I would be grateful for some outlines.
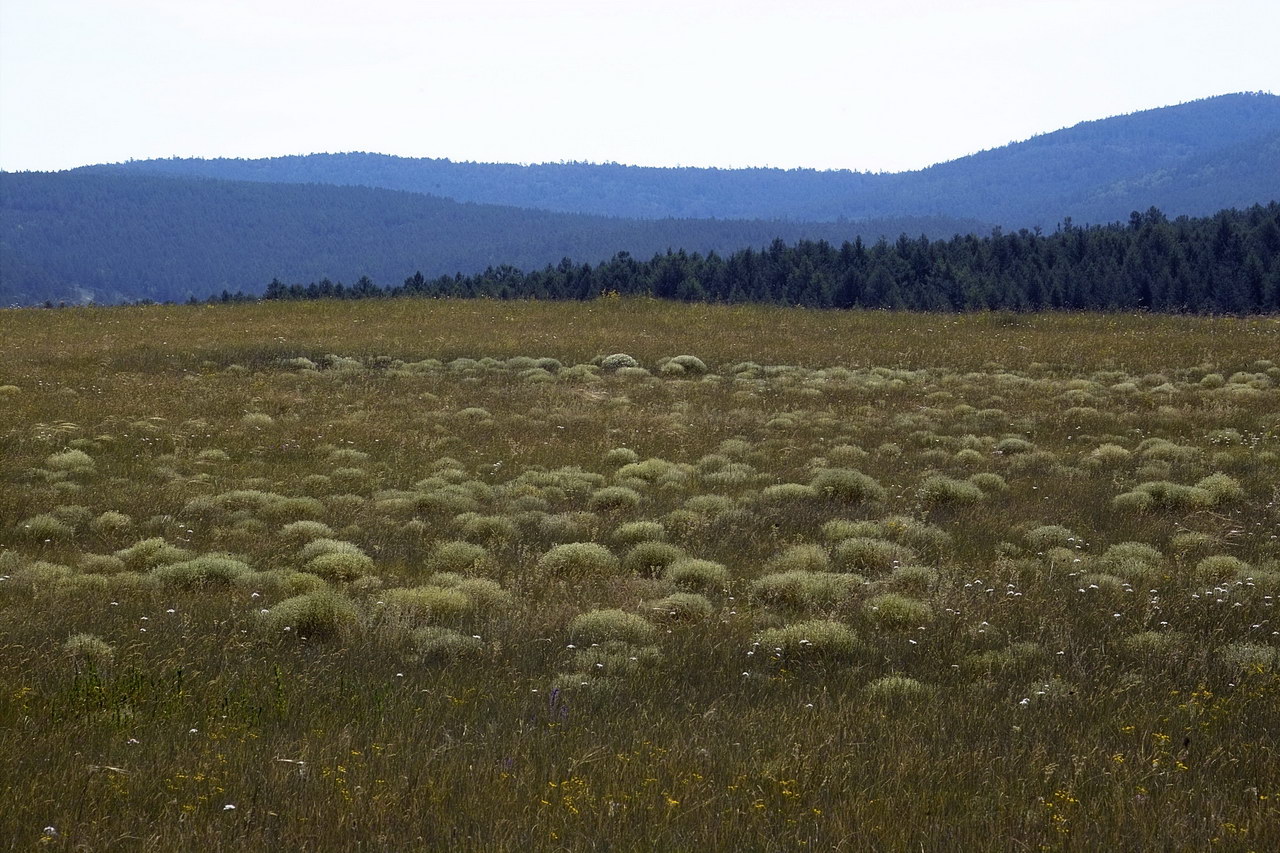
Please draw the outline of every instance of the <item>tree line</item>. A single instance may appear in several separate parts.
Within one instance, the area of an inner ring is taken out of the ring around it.
[[[860,238],[837,245],[824,240],[802,240],[790,245],[779,239],[763,250],[748,248],[727,255],[670,250],[643,261],[623,252],[598,265],[564,261],[526,272],[510,265],[491,267],[479,274],[426,277],[419,271],[396,286],[381,287],[366,276],[349,286],[326,279],[306,284],[271,281],[262,299],[358,299],[408,296],[464,298],[586,300],[605,294],[642,295],[693,302],[758,303],[825,308],[861,308],[943,311],[1118,310],[1239,314],[1280,312],[1280,203],[1223,211],[1209,217],[1169,219],[1156,208],[1132,214],[1127,222],[1080,228],[1067,219],[1053,234],[1030,230],[930,240],[926,235],[866,243]],[[254,298],[225,292],[218,299]]]

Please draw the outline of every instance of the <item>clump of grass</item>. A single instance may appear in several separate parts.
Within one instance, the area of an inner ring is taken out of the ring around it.
[[[482,546],[466,541],[455,540],[437,543],[426,563],[426,570],[433,572],[443,572],[468,574],[482,571],[489,564],[489,552]]]
[[[212,586],[223,586],[232,584],[239,578],[250,573],[252,569],[248,564],[230,554],[206,554],[193,559],[161,566],[152,570],[151,574],[159,583],[184,589],[193,589]]]
[[[714,611],[712,603],[704,595],[688,592],[679,592],[648,603],[645,608],[659,621],[683,623],[691,623],[703,621],[710,617]]]
[[[251,592],[264,592],[289,596],[294,596],[316,592],[328,587],[326,581],[314,574],[288,569],[275,569],[263,571],[256,571],[236,577],[235,583],[238,588]]]
[[[868,700],[884,704],[914,704],[931,699],[936,693],[936,689],[917,680],[903,675],[888,675],[868,683],[862,691]]]
[[[1199,487],[1182,485],[1165,480],[1143,482],[1134,489],[1119,495],[1113,499],[1113,506],[1118,509],[1135,510],[1157,509],[1176,510],[1211,508],[1218,500],[1212,492]]]
[[[72,539],[75,535],[75,529],[70,525],[50,513],[41,513],[19,522],[15,529],[25,538],[36,541],[55,541]]]
[[[722,564],[709,560],[689,558],[680,558],[668,564],[663,572],[663,577],[683,589],[701,593],[722,592],[728,588],[731,580],[729,570]]]
[[[455,517],[454,524],[458,531],[465,539],[475,542],[498,542],[513,539],[518,535],[518,527],[513,519],[502,515],[485,515],[473,512],[461,514]]]
[[[1232,555],[1209,555],[1198,561],[1193,570],[1193,577],[1196,582],[1202,584],[1212,584],[1239,579],[1244,577],[1249,573],[1250,567],[1248,563]]]
[[[1121,542],[1109,546],[1101,557],[1101,565],[1114,574],[1126,580],[1137,583],[1148,583],[1156,578],[1163,560],[1163,555],[1155,548],[1147,543],[1131,542]]]
[[[304,563],[305,571],[330,580],[346,582],[371,573],[373,569],[373,560],[358,546],[348,541],[323,538],[314,540],[301,549],[300,556]]]
[[[104,535],[118,535],[127,531],[133,526],[133,520],[129,515],[113,510],[103,512],[90,522],[90,526],[94,531]]]
[[[82,572],[92,574],[113,575],[126,571],[124,561],[112,555],[94,554],[86,554],[81,556],[76,567]]]
[[[909,547],[881,539],[855,537],[839,541],[833,549],[834,564],[842,571],[867,572],[881,572],[916,559],[916,554]]]
[[[449,622],[466,615],[472,608],[472,602],[469,596],[455,587],[451,588],[433,585],[425,585],[411,588],[399,588],[387,590],[382,595],[388,612],[399,619],[413,621]]]
[[[441,626],[430,626],[416,629],[410,637],[419,661],[424,664],[433,665],[449,664],[460,660],[477,658],[484,652],[485,645],[482,639],[476,636],[464,634],[456,630]]]
[[[659,541],[643,541],[627,551],[622,560],[623,569],[634,574],[649,576],[658,576],[671,565],[687,556],[684,550],[670,543]]]
[[[1003,493],[1009,491],[1009,486],[1005,478],[995,472],[979,472],[968,477],[967,481],[980,489],[987,495]]]
[[[45,467],[50,470],[68,475],[92,475],[96,470],[96,462],[91,456],[81,449],[69,449],[64,451],[52,454],[45,459]]]
[[[1184,633],[1173,631],[1143,631],[1124,637],[1120,642],[1121,649],[1129,656],[1145,662],[1157,662],[1163,660],[1169,660],[1172,654],[1186,646],[1187,638]]]
[[[259,430],[269,428],[275,425],[275,420],[270,415],[260,412],[249,412],[242,417],[240,423],[246,428]]]
[[[466,595],[471,602],[474,609],[481,612],[490,612],[508,609],[515,602],[514,596],[497,582],[488,578],[468,577],[454,573],[437,573],[428,579],[429,583],[442,587],[454,589]]]
[[[661,650],[656,646],[616,640],[606,640],[597,646],[578,650],[573,665],[593,679],[603,679],[632,676],[650,671],[662,663],[663,657]]]
[[[1081,543],[1076,534],[1066,527],[1059,525],[1042,525],[1029,530],[1025,535],[1025,539],[1029,547],[1037,551],[1041,551],[1056,547],[1068,547]]]
[[[127,569],[134,571],[149,571],[157,567],[190,559],[193,555],[190,551],[171,545],[162,537],[151,537],[137,542],[126,548],[116,551],[114,556],[122,560]]]
[[[104,669],[111,664],[114,657],[114,648],[102,638],[92,633],[77,633],[70,635],[63,645],[63,651],[70,657],[77,667],[86,666],[98,670]]]
[[[613,576],[619,571],[620,565],[618,558],[602,545],[591,542],[574,542],[555,546],[541,556],[536,564],[542,573],[561,579],[570,580],[602,579]]]
[[[974,504],[983,501],[986,496],[982,489],[971,481],[959,480],[940,474],[934,474],[924,478],[917,490],[917,497],[923,506],[957,506]]]
[[[327,588],[295,596],[279,602],[264,615],[264,622],[268,628],[277,632],[289,631],[301,637],[314,640],[332,639],[355,628],[359,618],[359,611],[351,600],[335,590]]]
[[[854,630],[844,623],[826,620],[809,620],[763,631],[755,637],[757,651],[788,663],[821,662],[843,662],[855,657],[863,646]]]
[[[763,603],[783,606],[799,610],[814,608],[831,608],[850,598],[867,581],[859,575],[798,570],[764,575],[752,583],[751,590],[753,598]]]
[[[570,640],[575,643],[603,643],[607,641],[614,640],[636,645],[644,645],[652,642],[657,632],[653,625],[638,615],[614,608],[589,611],[574,617],[569,626]]]
[[[848,504],[858,504],[883,501],[887,495],[882,485],[872,477],[855,469],[847,468],[827,468],[817,472],[810,481],[809,486],[824,497]]]
[[[821,493],[813,486],[799,483],[783,483],[769,486],[762,490],[759,497],[762,502],[775,505],[802,504],[815,502],[821,497]]]
[[[332,539],[335,535],[331,527],[323,522],[312,520],[300,520],[284,524],[280,530],[281,537],[287,541],[306,543],[319,539]]]
[[[933,618],[933,609],[925,602],[896,593],[886,593],[869,598],[864,605],[864,611],[876,626],[882,629],[897,629],[912,628],[929,623]]]
[[[635,521],[620,525],[612,534],[612,541],[619,546],[624,547],[632,546],[642,542],[666,540],[667,535],[666,530],[661,523],[654,521]]]
[[[1019,677],[1028,677],[1043,667],[1050,656],[1039,643],[1025,641],[1019,641],[1000,648],[971,653],[962,659],[959,665],[961,673],[968,677],[997,675]]]
[[[639,461],[639,455],[633,450],[624,447],[622,448],[613,448],[606,452],[603,460],[606,466],[613,467],[621,467]]]
[[[1211,495],[1215,504],[1238,501],[1244,499],[1246,493],[1239,481],[1223,473],[1214,473],[1199,480],[1195,488],[1203,490]]]
[[[892,571],[890,575],[882,581],[884,585],[908,595],[917,596],[924,596],[936,588],[939,582],[939,574],[937,570],[929,567],[910,565],[902,565]]]
[[[637,368],[641,365],[638,360],[626,353],[615,353],[604,357],[600,360],[599,366],[602,372],[616,372],[622,369],[633,368]]]
[[[1219,652],[1219,659],[1227,668],[1246,674],[1260,674],[1270,672],[1277,668],[1277,662],[1280,657],[1280,649],[1260,643],[1252,642],[1239,642],[1226,645]]]
[[[642,501],[642,496],[636,490],[622,486],[605,486],[592,493],[587,504],[589,510],[600,512],[618,512],[637,509]]]

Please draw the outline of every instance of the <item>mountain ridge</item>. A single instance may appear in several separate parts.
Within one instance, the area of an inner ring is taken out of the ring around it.
[[[1173,215],[1201,215],[1242,203],[1265,202],[1280,195],[1280,169],[1265,149],[1254,160],[1234,160],[1228,183],[1254,187],[1252,198],[1218,197],[1212,185],[1201,186],[1197,194],[1175,193],[1164,198],[1147,197],[1147,188],[1193,161],[1225,157],[1252,141],[1280,137],[1280,97],[1266,93],[1236,93],[1088,121],[912,171],[885,173],[809,169],[658,167],[573,163],[521,165],[456,161],[440,158],[409,158],[363,152],[299,155],[248,160],[179,158],[80,167],[85,170],[166,173],[269,182],[375,186],[438,195],[452,199],[536,209],[635,218],[704,218],[833,221],[902,216],[937,215],[978,220],[1008,227],[1052,227],[1065,216],[1083,222],[1111,222],[1154,205]]]

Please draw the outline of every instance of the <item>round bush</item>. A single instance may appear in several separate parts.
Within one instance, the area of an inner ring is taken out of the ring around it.
[[[466,594],[456,588],[448,588],[441,586],[427,585],[410,588],[401,588],[386,590],[382,596],[388,611],[404,619],[441,622],[455,620],[468,613],[472,607],[472,601]]]
[[[619,571],[619,561],[607,548],[596,543],[588,542],[575,542],[555,546],[544,554],[538,561],[537,566],[540,571],[558,578],[573,580],[610,577]]]
[[[872,477],[854,469],[846,468],[829,468],[818,471],[808,484],[824,497],[845,503],[854,504],[866,502],[877,502],[885,499],[886,493],[882,486]]]
[[[484,566],[488,558],[488,551],[482,546],[464,541],[446,541],[436,545],[426,563],[426,568],[433,572],[473,573]]]
[[[341,582],[348,582],[371,573],[373,569],[373,561],[360,550],[353,551],[335,551],[321,554],[307,561],[304,567],[306,571],[326,579]]]
[[[981,488],[971,481],[954,479],[940,474],[927,476],[918,488],[917,495],[921,502],[927,506],[956,505],[969,505],[985,500],[985,494]]]
[[[700,559],[682,558],[670,563],[662,574],[665,579],[684,589],[699,592],[719,592],[727,589],[730,583],[730,573],[724,565],[712,561]]]
[[[63,649],[75,663],[88,665],[98,669],[104,668],[111,663],[114,656],[114,648],[100,637],[89,633],[78,633],[70,636],[63,645]]]
[[[1233,556],[1227,555],[1212,555],[1199,560],[1194,569],[1193,575],[1195,582],[1203,584],[1214,584],[1246,577],[1250,569],[1249,564]]]
[[[866,582],[860,575],[822,572],[812,572],[800,570],[765,575],[752,583],[751,590],[753,598],[764,603],[799,609],[814,607],[826,608],[834,606],[847,599]]]
[[[695,356],[691,355],[677,355],[664,361],[664,370],[666,365],[677,365],[685,375],[701,376],[708,373],[708,367],[702,360]]]
[[[307,542],[299,551],[299,558],[304,562],[325,554],[336,553],[347,553],[364,554],[363,550],[353,543],[348,541],[322,537]]]
[[[611,640],[615,640],[637,645],[644,645],[652,642],[657,632],[653,625],[640,616],[617,609],[601,609],[580,614],[573,619],[569,626],[570,639],[576,643],[603,643]]]
[[[936,587],[939,581],[939,573],[935,569],[922,566],[899,566],[883,581],[894,589],[910,595],[923,596]]]
[[[171,545],[162,537],[154,537],[139,541],[128,547],[115,552],[115,556],[123,561],[127,569],[135,571],[147,571],[158,566],[188,560],[193,556],[191,552]]]
[[[616,353],[607,356],[602,359],[600,363],[600,369],[604,372],[614,372],[624,368],[636,368],[640,366],[639,361],[625,353]]]
[[[410,637],[420,662],[427,664],[444,664],[467,658],[478,657],[484,650],[484,643],[480,638],[464,634],[449,628],[437,626],[431,626],[416,630]]]
[[[1077,536],[1070,530],[1060,525],[1041,525],[1027,532],[1025,538],[1029,546],[1034,550],[1040,551],[1055,547],[1069,547],[1074,544],[1081,544]]]
[[[1229,502],[1243,500],[1246,495],[1244,489],[1238,481],[1228,475],[1220,473],[1214,473],[1198,481],[1195,487],[1209,493],[1213,498],[1215,503]]]
[[[877,626],[883,629],[894,629],[913,628],[929,622],[933,617],[933,610],[927,603],[895,593],[885,593],[871,598],[864,605],[864,611]]]
[[[667,567],[686,556],[684,550],[674,545],[660,541],[646,541],[633,546],[623,557],[622,565],[625,570],[635,574],[654,576],[661,574]]]
[[[248,564],[230,555],[224,554],[201,555],[191,560],[170,564],[153,569],[151,573],[161,584],[187,589],[211,586],[230,585],[242,576],[249,574],[252,570]]]
[[[934,688],[915,679],[899,675],[889,675],[869,683],[864,689],[864,694],[868,699],[883,703],[905,703],[922,701],[931,698],[935,692]]]
[[[45,459],[45,466],[52,471],[62,472],[66,474],[91,474],[95,470],[96,464],[92,457],[80,449],[70,449],[65,451],[52,454]]]
[[[69,539],[75,536],[74,528],[51,514],[42,513],[19,522],[17,529],[24,537],[36,541]]]
[[[429,582],[437,586],[454,589],[466,595],[470,600],[474,609],[483,612],[505,609],[514,603],[514,596],[494,581],[486,578],[468,577],[452,573],[440,573],[430,577]]]
[[[906,546],[880,539],[855,537],[841,540],[833,547],[833,554],[836,566],[843,571],[874,572],[887,571],[895,566],[916,559],[916,553]]]
[[[301,542],[306,543],[318,539],[331,539],[335,536],[333,530],[325,523],[313,520],[301,520],[284,524],[280,531],[282,538],[292,542]]]
[[[357,607],[348,599],[329,587],[314,592],[292,597],[278,603],[263,616],[267,627],[281,633],[286,628],[301,637],[318,640],[332,638],[354,627],[358,619]]]
[[[632,510],[638,507],[642,500],[641,495],[633,489],[621,486],[607,486],[594,491],[588,501],[588,509],[592,511],[609,512]]]
[[[855,656],[862,646],[854,630],[841,622],[823,620],[812,620],[766,630],[757,635],[755,640],[759,652],[773,655],[790,663],[811,662],[836,662],[845,661]]]
[[[620,525],[613,533],[612,540],[618,545],[625,547],[648,541],[662,541],[666,539],[666,531],[661,523],[653,521],[637,521]]]
[[[684,623],[701,621],[710,617],[714,611],[712,603],[704,596],[696,593],[680,592],[649,603],[647,607],[656,620]]]

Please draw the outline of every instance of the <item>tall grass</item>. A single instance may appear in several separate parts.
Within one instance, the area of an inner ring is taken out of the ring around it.
[[[398,301],[0,312],[0,830],[15,848],[179,850],[242,849],[1275,849],[1280,846],[1280,622],[1280,374],[1277,318],[858,313],[604,300],[581,304]],[[645,370],[600,368],[614,353],[630,353]]]

